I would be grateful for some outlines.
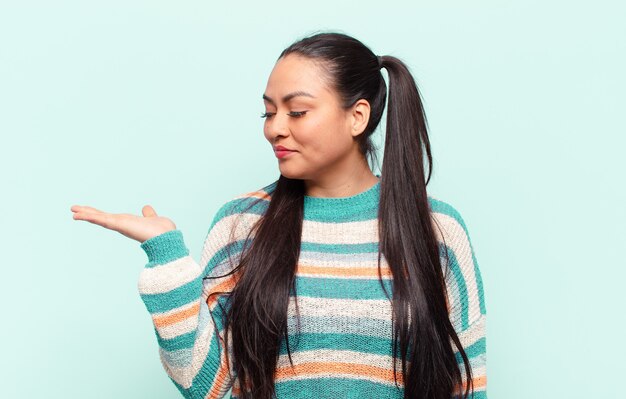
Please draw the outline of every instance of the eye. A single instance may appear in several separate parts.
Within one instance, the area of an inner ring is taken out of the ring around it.
[[[291,116],[297,117],[301,117],[305,115],[307,111],[302,111],[298,112],[294,111],[288,114]]]
[[[273,114],[274,113],[270,113],[266,112],[261,114],[261,118],[268,118],[272,116]]]
[[[295,112],[297,111],[293,111],[287,114],[290,115],[290,116],[298,118],[303,116],[309,111],[303,111]],[[263,118],[270,118],[276,113],[265,112],[260,115],[262,119]]]

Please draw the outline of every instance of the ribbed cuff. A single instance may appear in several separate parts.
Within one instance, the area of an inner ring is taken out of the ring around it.
[[[180,230],[171,230],[151,238],[140,244],[140,247],[144,250],[147,255],[149,262],[145,267],[153,267],[157,265],[164,264],[183,257],[189,255],[189,250],[185,245],[182,233]]]

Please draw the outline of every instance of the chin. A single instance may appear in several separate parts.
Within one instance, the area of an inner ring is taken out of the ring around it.
[[[280,174],[285,177],[291,179],[299,179],[301,180],[306,178],[306,174],[301,171],[293,169],[295,168],[281,167],[279,165]]]
[[[290,179],[302,179],[301,175],[293,173],[291,173],[287,171],[282,171],[281,169],[280,174],[283,176]]]

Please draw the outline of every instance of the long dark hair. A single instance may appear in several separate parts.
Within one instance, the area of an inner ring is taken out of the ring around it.
[[[445,279],[440,257],[441,253],[433,227],[426,188],[432,174],[432,160],[426,120],[419,91],[407,66],[398,57],[381,56],[382,66],[388,71],[389,89],[384,153],[380,182],[378,269],[383,254],[393,274],[393,290],[391,298],[381,282],[388,299],[393,298],[393,350],[394,376],[397,384],[396,357],[401,356],[405,398],[449,399],[463,383],[451,340],[460,352],[465,366],[467,384],[462,397],[467,398],[472,380],[470,363],[449,318]],[[305,188],[302,180],[287,178],[281,175],[275,185],[266,211],[249,232],[239,263],[231,272],[240,271],[236,285],[228,295],[229,308],[226,314],[224,326],[228,343],[229,328],[232,335],[233,368],[239,380],[242,398],[269,399],[275,396],[274,374],[282,338],[286,340],[289,359],[292,364],[287,325],[287,312],[291,294],[295,296],[295,271],[300,252]],[[347,109],[360,99],[366,99],[370,104],[370,120],[363,133],[358,136],[360,150],[365,157],[375,158],[375,148],[370,138],[381,119],[387,98],[387,87],[376,55],[361,42],[345,34],[329,32],[317,34],[298,40],[283,51],[278,59],[292,53],[318,61]],[[428,176],[425,172],[425,161],[428,165]]]

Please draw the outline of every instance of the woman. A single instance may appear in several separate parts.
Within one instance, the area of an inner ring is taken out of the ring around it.
[[[190,257],[181,233],[170,219],[157,215],[152,207],[144,206],[141,216],[105,213],[90,207],[73,206],[74,219],[95,223],[139,241],[150,260],[139,276],[139,293],[153,319],[163,366],[185,398],[222,398],[232,386],[232,398],[370,398],[423,398],[486,397],[486,313],[481,277],[463,218],[451,205],[427,195],[432,165],[426,121],[416,83],[404,63],[392,56],[378,57],[358,40],[340,33],[322,33],[294,42],[281,53],[269,77],[263,99],[265,106],[264,134],[277,156],[281,177],[262,188],[233,198],[220,208],[210,226],[199,263]],[[381,68],[388,70],[389,90],[384,158],[381,175],[372,174],[367,159],[375,156],[371,136],[380,121],[388,94]],[[423,168],[428,161],[428,178]]]

